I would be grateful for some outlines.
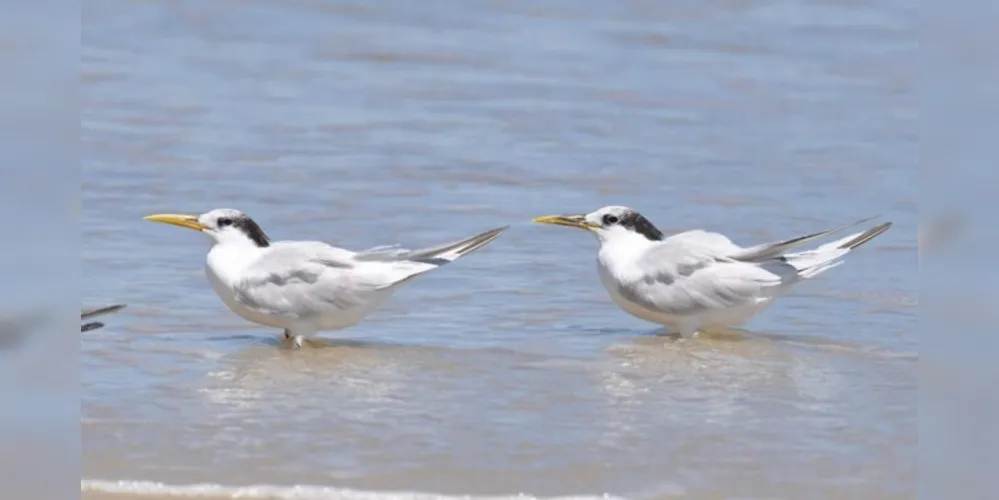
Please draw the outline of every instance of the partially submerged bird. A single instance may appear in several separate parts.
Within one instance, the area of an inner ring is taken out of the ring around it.
[[[89,319],[96,316],[107,314],[117,311],[125,307],[125,304],[117,304],[99,308],[85,309],[81,309],[81,320]],[[103,327],[105,323],[97,322],[88,322],[81,325],[81,332],[85,332]]]
[[[792,248],[873,219],[866,219],[841,227],[791,239],[744,248],[735,244],[722,234],[700,230],[691,230],[667,237],[653,223],[637,212],[625,206],[607,206],[585,215],[536,217],[533,222],[578,228],[591,232],[599,242],[598,271],[602,283],[615,303],[627,312],[639,318],[668,327],[683,336],[690,336],[700,331],[723,330],[743,325],[799,282],[816,276],[842,263],[845,255],[889,229],[893,223],[888,222],[812,249],[798,252],[789,252]]]
[[[286,339],[293,339],[296,346],[319,331],[347,328],[356,324],[384,303],[400,285],[419,275],[442,266],[483,247],[498,237],[508,226],[495,229],[458,241],[418,250],[384,247],[358,252],[342,249],[317,241],[271,241],[258,224],[242,212],[231,209],[216,209],[201,215],[158,214],[145,217],[149,221],[166,223],[202,232],[210,238],[212,245],[207,257],[206,274],[214,290],[230,310],[250,322],[283,329]]]

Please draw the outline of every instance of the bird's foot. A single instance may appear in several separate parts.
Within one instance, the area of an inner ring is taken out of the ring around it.
[[[745,338],[745,332],[742,331],[736,328],[724,326],[715,326],[711,327],[706,327],[699,330],[697,335],[703,337],[716,340],[741,340]]]
[[[692,325],[688,324],[681,324],[674,329],[673,332],[677,340],[683,341],[685,340],[692,339],[698,336],[700,332],[700,329]]]
[[[292,346],[296,348],[302,348],[305,340],[304,336],[297,335],[293,335],[291,331],[286,328],[283,333],[283,342]]]
[[[676,330],[666,330],[657,334],[657,336],[667,339],[671,341],[676,341],[681,340],[685,337],[680,331]]]

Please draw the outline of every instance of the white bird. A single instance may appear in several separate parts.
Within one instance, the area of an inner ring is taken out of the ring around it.
[[[359,252],[342,249],[317,241],[272,241],[250,217],[234,209],[215,209],[199,216],[171,214],[149,215],[146,220],[171,224],[200,231],[209,236],[212,246],[207,256],[206,274],[214,290],[230,310],[250,322],[283,329],[286,339],[293,339],[296,346],[319,331],[341,329],[355,325],[385,302],[399,286],[414,277],[453,261],[483,247],[498,237],[508,226],[501,227],[463,240],[418,250],[408,250],[396,247],[381,247]]]
[[[608,206],[585,215],[536,217],[533,222],[573,227],[590,231],[597,239],[600,246],[597,260],[600,279],[613,301],[631,315],[667,327],[685,337],[703,331],[722,331],[743,325],[799,282],[816,276],[842,263],[842,257],[890,228],[889,222],[806,251],[789,253],[790,248],[871,220],[866,219],[838,228],[782,241],[745,248],[738,246],[722,234],[700,230],[691,230],[667,237],[647,219],[627,206]]]

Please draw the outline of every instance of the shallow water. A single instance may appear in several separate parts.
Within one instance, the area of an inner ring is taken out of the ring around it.
[[[170,498],[198,493],[223,498],[414,498],[400,491],[447,495],[611,496],[629,498],[914,498],[917,473],[916,107],[913,93],[916,7],[909,2],[593,2],[335,2],[88,2],[84,9],[82,156],[84,296],[89,304],[128,303],[81,340],[83,459],[81,485],[86,498]],[[743,245],[785,238],[881,213],[897,225],[822,278],[804,285],[734,336],[673,341],[610,304],[595,275],[595,243],[581,232],[529,224],[536,214],[585,212],[607,204],[632,205],[669,232],[699,227],[721,231]],[[397,243],[412,247],[440,243],[508,223],[514,227],[487,249],[410,283],[370,319],[298,352],[277,347],[278,332],[247,324],[224,308],[203,277],[204,236],[140,219],[153,212],[201,212],[220,207],[241,208],[277,239],[317,238],[354,249]]]

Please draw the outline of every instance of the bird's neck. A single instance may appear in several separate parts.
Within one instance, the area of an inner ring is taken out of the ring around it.
[[[630,233],[615,235],[615,237],[602,240],[599,252],[599,256],[602,263],[609,268],[615,268],[634,264],[655,242],[651,241],[639,234],[628,232]]]
[[[241,242],[232,241],[214,244],[208,254],[206,263],[209,271],[222,282],[228,285],[234,284],[245,269],[260,257],[266,250],[249,241]]]

